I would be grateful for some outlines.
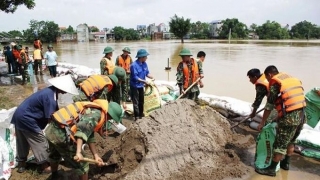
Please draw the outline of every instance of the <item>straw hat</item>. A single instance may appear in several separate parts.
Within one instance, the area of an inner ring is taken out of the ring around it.
[[[72,79],[70,74],[62,76],[61,76],[49,79],[48,82],[52,85],[61,90],[74,95],[78,95],[79,93],[75,85],[73,80]]]

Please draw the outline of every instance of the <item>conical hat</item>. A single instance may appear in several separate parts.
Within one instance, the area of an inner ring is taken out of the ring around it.
[[[61,76],[49,79],[48,82],[57,88],[61,90],[74,95],[78,95],[79,93],[74,83],[74,82],[71,77],[69,73],[68,75]]]

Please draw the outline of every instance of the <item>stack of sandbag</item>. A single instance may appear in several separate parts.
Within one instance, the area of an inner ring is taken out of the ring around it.
[[[295,150],[296,152],[308,157],[310,157],[320,159],[320,123],[318,123],[315,128],[313,128],[307,124],[304,124],[303,128],[301,132],[296,141]]]
[[[4,109],[0,110],[0,162],[0,179],[9,179],[11,175],[11,168],[14,168],[16,165],[15,159],[16,153],[16,140],[14,126],[13,124],[10,124],[14,111],[15,113],[16,107],[15,107],[8,110]]]

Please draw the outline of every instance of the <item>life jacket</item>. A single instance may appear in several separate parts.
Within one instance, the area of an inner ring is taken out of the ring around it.
[[[18,62],[21,64],[23,63],[22,60],[22,54],[25,58],[25,62],[26,64],[29,60],[28,54],[26,53],[25,49],[22,49],[20,52],[20,58]]]
[[[21,62],[21,58],[20,53],[18,50],[14,49],[13,48],[12,52],[15,59],[16,61],[18,59],[19,62]]]
[[[126,59],[122,59],[124,58],[120,55],[118,58],[118,63],[120,67],[124,68],[126,72],[130,72],[131,57],[128,55]]]
[[[77,129],[77,124],[79,121],[86,108],[93,108],[101,110],[101,117],[99,121],[95,127],[94,128],[94,132],[96,132],[100,130],[104,124],[105,124],[108,110],[108,102],[109,101],[105,100],[98,99],[93,102],[77,102],[66,106],[53,113],[52,118],[53,116],[53,120],[58,123],[59,127],[65,129],[69,140],[69,138],[76,142],[74,135],[76,133]]]
[[[262,86],[266,87],[266,88],[269,92],[269,83],[265,76],[265,74],[262,74],[258,80],[256,81],[255,85],[264,85]]]
[[[85,80],[79,85],[82,90],[88,97],[92,98],[95,94],[96,93],[102,90],[106,86],[108,87],[108,91],[109,93],[112,89],[113,88],[113,84],[111,80],[108,76],[102,75],[91,75],[90,77]]]
[[[191,75],[192,77],[191,76],[192,80],[192,83],[196,81],[199,77],[199,70],[197,62],[192,58],[191,57],[191,62],[189,63],[192,63],[191,70],[191,74],[189,74],[189,68],[187,64],[188,63],[182,62],[183,63],[183,67],[184,81],[183,88],[185,89],[189,87],[189,80]]]
[[[34,43],[34,48],[41,48],[42,46],[42,44],[40,40],[35,40]]]
[[[107,62],[104,68],[104,70],[108,72],[108,75],[113,74],[113,72],[116,66],[115,65],[113,61],[111,60],[113,59],[109,60],[108,58],[103,58],[103,60]]]
[[[280,89],[280,93],[276,101],[276,108],[278,112],[278,117],[280,117],[285,116],[287,112],[291,112],[291,111],[303,108],[307,105],[306,104],[304,93],[304,90],[302,86],[302,84],[300,80],[289,75],[285,73],[280,73],[272,77],[272,78],[269,83],[269,87],[270,87],[274,84],[278,83],[281,87]]]

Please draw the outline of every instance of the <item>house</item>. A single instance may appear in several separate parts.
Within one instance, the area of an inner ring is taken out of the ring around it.
[[[215,21],[211,21],[209,24],[210,37],[212,38],[216,38],[219,37],[219,30],[221,27],[223,23],[222,24],[222,20],[213,20]]]
[[[169,32],[169,26],[165,25],[164,23],[160,23],[157,27],[158,27],[158,32]]]
[[[79,24],[76,29],[77,33],[77,38],[78,42],[89,42],[89,29],[87,25],[85,24]]]
[[[105,31],[102,31],[98,32],[91,32],[89,36],[89,40],[106,40],[107,39],[106,32]]]
[[[155,34],[153,33],[158,32],[158,28],[155,24],[155,23],[151,24],[147,27],[147,34],[150,35]]]

